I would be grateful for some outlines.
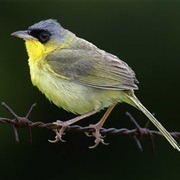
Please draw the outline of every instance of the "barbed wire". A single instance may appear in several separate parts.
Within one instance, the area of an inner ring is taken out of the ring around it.
[[[13,119],[6,118],[0,117],[0,123],[5,124],[12,124],[14,132],[15,138],[16,143],[19,143],[19,137],[17,129],[20,128],[27,128],[28,132],[28,141],[31,145],[32,141],[32,138],[31,127],[46,128],[53,130],[61,128],[60,127],[53,123],[33,122],[29,120],[29,117],[32,112],[33,108],[37,105],[33,104],[30,108],[26,116],[22,117],[18,116],[6,103],[2,102],[2,106],[6,108],[10,113],[12,116],[13,114]],[[126,114],[131,121],[135,126],[135,128],[133,129],[122,128],[118,129],[114,128],[107,128],[109,129],[101,128],[99,132],[103,135],[112,134],[119,134],[128,136],[133,137],[137,145],[137,146],[141,153],[143,149],[139,138],[145,137],[149,139],[151,143],[152,147],[152,151],[154,154],[155,150],[155,147],[153,137],[156,136],[163,136],[159,131],[151,130],[148,127],[150,123],[150,120],[146,123],[145,127],[141,127],[128,111]],[[94,129],[89,127],[89,126],[84,127],[77,125],[72,125],[67,127],[66,131],[74,131],[88,133],[93,133]],[[180,138],[180,132],[168,132],[175,138]]]

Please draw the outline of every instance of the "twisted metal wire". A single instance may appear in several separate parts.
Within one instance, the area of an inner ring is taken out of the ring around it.
[[[28,119],[33,109],[36,105],[37,104],[33,104],[30,108],[28,112],[25,117],[21,117],[16,114],[6,103],[2,102],[2,106],[3,106],[13,115],[13,119],[5,118],[0,118],[0,123],[5,124],[12,124],[14,132],[15,138],[16,143],[19,143],[19,137],[17,129],[20,128],[27,128],[28,130],[28,140],[31,145],[32,141],[31,127],[46,128],[54,130],[55,129],[59,129],[60,127],[52,123],[34,122],[33,122]],[[106,128],[101,128],[100,132],[102,135],[107,134],[119,134],[133,137],[141,153],[143,149],[139,139],[141,137],[148,137],[150,140],[152,147],[152,152],[155,152],[155,147],[153,139],[154,136],[163,136],[159,131],[151,130],[148,128],[149,124],[149,120],[145,126],[146,127],[141,127],[132,116],[129,112],[126,112],[126,114],[135,126],[135,128],[133,129],[122,128],[120,129],[112,128],[104,129]],[[74,131],[90,133],[94,132],[94,129],[90,128],[89,126],[83,127],[82,127],[78,125],[72,125],[67,127],[66,131]],[[175,138],[180,138],[180,132],[168,132]]]

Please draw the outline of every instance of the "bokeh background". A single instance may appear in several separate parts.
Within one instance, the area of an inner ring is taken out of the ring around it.
[[[156,116],[169,131],[180,131],[180,116],[179,112],[180,92],[180,22],[180,1],[171,0],[96,0],[92,1],[88,0],[30,1],[0,1],[0,80],[1,84],[0,93],[0,102],[6,102],[19,116],[25,116],[30,106],[36,101],[37,105],[30,117],[30,120],[35,121],[52,122],[58,119],[65,120],[72,118],[74,115],[66,112],[50,103],[30,82],[29,70],[27,61],[28,57],[22,40],[9,36],[12,32],[25,29],[29,26],[41,20],[52,18],[56,19],[66,28],[70,30],[80,37],[92,42],[99,47],[118,56],[130,65],[135,71],[140,82],[139,89],[136,94],[143,103],[151,112],[155,112]],[[171,179],[176,180],[180,178],[179,167],[180,158],[179,153],[170,146],[164,138],[155,138],[156,151],[154,156],[151,151],[151,146],[148,139],[142,139],[143,151],[144,152],[140,153],[133,138],[116,135],[107,135],[105,141],[111,144],[108,146],[99,145],[96,149],[90,149],[87,147],[93,145],[93,138],[86,137],[83,133],[68,132],[64,138],[67,142],[63,143],[51,144],[46,140],[54,138],[54,133],[46,129],[32,128],[33,144],[29,145],[27,139],[27,129],[19,129],[20,145],[15,144],[14,137],[11,125],[6,125],[0,124],[0,179],[22,179],[31,180],[42,179],[46,180],[71,179],[85,179],[89,180],[93,179],[143,179],[152,180],[162,179],[167,180]],[[129,111],[142,126],[147,122],[147,119],[142,113],[126,104],[119,104],[110,116],[105,125],[106,128],[112,127],[119,128],[125,127],[130,128],[135,127],[126,116],[124,112]],[[84,126],[98,121],[104,112],[102,112],[76,124]],[[0,107],[0,117],[12,117],[1,105]],[[155,129],[152,125],[151,129]]]

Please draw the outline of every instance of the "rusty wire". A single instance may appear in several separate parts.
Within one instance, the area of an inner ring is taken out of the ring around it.
[[[6,108],[13,116],[13,119],[5,118],[1,118],[0,116],[0,123],[5,124],[12,124],[14,132],[15,138],[16,143],[19,143],[19,137],[17,129],[20,128],[27,128],[28,130],[28,140],[31,145],[32,141],[31,127],[46,128],[54,130],[59,128],[60,127],[52,123],[34,122],[33,122],[28,119],[33,109],[36,105],[37,104],[33,104],[30,108],[26,116],[25,117],[21,117],[16,114],[6,103],[2,102],[2,106]],[[142,152],[143,149],[141,144],[139,138],[143,137],[147,137],[150,141],[152,146],[152,152],[156,151],[155,150],[154,142],[153,137],[156,136],[163,136],[159,131],[151,130],[148,128],[149,124],[149,120],[145,126],[146,127],[141,127],[132,116],[129,112],[126,112],[126,114],[135,126],[135,128],[134,129],[120,128],[121,129],[112,128],[104,129],[106,128],[101,128],[100,132],[102,135],[113,134],[119,134],[128,136],[133,137],[137,145],[139,150]],[[90,133],[94,132],[94,129],[93,129],[89,127],[90,126],[82,127],[78,125],[72,125],[67,127],[66,131],[74,131]],[[168,132],[175,138],[180,138],[180,132]]]

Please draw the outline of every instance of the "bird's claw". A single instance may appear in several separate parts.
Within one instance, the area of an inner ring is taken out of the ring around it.
[[[62,135],[66,134],[64,132],[68,126],[66,123],[66,122],[61,121],[57,120],[57,121],[52,124],[54,124],[58,126],[60,126],[60,128],[58,129],[54,129],[55,133],[56,133],[55,140],[47,140],[52,143],[57,143],[58,141],[65,142],[66,142],[66,141],[62,139]]]
[[[109,145],[109,143],[105,143],[104,140],[105,139],[99,138],[96,137],[95,142],[94,140],[95,144],[94,145],[89,147],[91,149],[92,149],[98,146],[99,143],[102,143],[104,145]]]
[[[89,132],[84,132],[87,137],[92,137],[93,135]]]
[[[92,149],[98,146],[99,143],[101,143],[105,145],[108,145],[110,143],[105,143],[103,138],[106,136],[102,136],[100,133],[100,128],[102,127],[98,126],[98,124],[94,125],[90,125],[89,127],[95,129],[95,132],[92,133],[92,136],[95,137],[95,142],[94,140],[95,144],[95,145],[88,147]],[[90,136],[89,133],[88,136]],[[86,134],[87,136],[87,133]]]
[[[57,143],[58,141],[65,142],[66,142],[66,141],[62,139],[62,135],[66,134],[65,133],[61,133],[60,130],[59,132],[57,128],[55,131],[56,134],[55,139],[56,140],[47,140],[51,143]]]

